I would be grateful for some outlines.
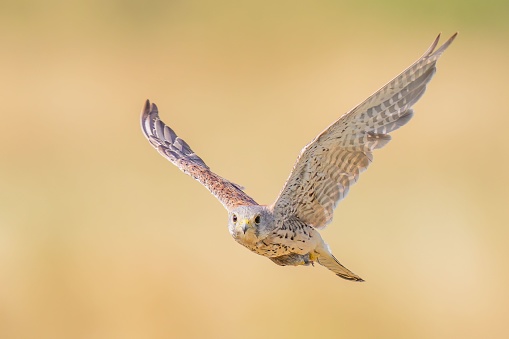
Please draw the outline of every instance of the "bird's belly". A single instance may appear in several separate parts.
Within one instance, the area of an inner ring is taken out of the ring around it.
[[[316,246],[315,241],[310,233],[307,234],[290,232],[290,234],[286,233],[275,232],[264,239],[253,244],[250,248],[255,253],[268,257],[278,257],[293,254],[305,255],[314,250]]]

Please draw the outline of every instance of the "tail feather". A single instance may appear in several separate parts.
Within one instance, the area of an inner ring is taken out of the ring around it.
[[[317,259],[318,263],[324,266],[335,273],[338,276],[344,279],[354,281],[363,282],[364,280],[357,275],[352,272],[342,265],[331,253],[325,252],[320,252]]]

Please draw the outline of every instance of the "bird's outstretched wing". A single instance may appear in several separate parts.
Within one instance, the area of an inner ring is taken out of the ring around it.
[[[373,159],[372,151],[386,145],[391,139],[389,133],[406,124],[411,118],[413,114],[412,106],[419,100],[436,70],[436,63],[439,58],[456,37],[457,32],[443,45],[435,51],[440,34],[422,57],[390,82],[331,125],[302,150],[288,179],[272,207],[277,215],[282,218],[297,218],[304,222],[317,228],[325,227],[332,219],[334,209],[339,201],[346,196],[351,185],[357,181],[360,173],[366,169]]]
[[[146,137],[152,145],[158,152],[175,165],[182,171],[192,177],[206,187],[223,205],[228,210],[243,205],[258,205],[253,199],[243,192],[241,187],[223,178],[211,171],[205,163],[199,156],[195,154],[187,143],[176,135],[174,131],[160,120],[157,107],[154,103],[150,104],[149,100],[147,100],[141,115],[141,127]]]

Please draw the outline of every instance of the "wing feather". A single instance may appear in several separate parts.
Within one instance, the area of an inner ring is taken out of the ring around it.
[[[372,151],[386,145],[391,139],[389,133],[405,125],[413,116],[412,106],[422,97],[429,82],[435,73],[437,60],[457,36],[457,32],[439,48],[435,51],[440,34],[422,57],[391,81],[331,125],[302,150],[288,179],[272,207],[274,211],[279,217],[284,219],[296,217],[305,223],[318,228],[322,228],[332,221],[333,212],[338,202],[346,196],[351,185],[357,181],[359,176],[369,165],[373,159]]]
[[[245,205],[258,205],[253,199],[243,192],[240,186],[229,181],[212,172],[202,159],[198,156],[184,140],[177,136],[174,131],[160,120],[157,107],[154,103],[150,104],[149,100],[147,100],[141,115],[141,126],[145,136],[155,149],[164,157],[177,166],[180,170],[189,175],[206,187],[223,205],[228,211],[238,206]]]

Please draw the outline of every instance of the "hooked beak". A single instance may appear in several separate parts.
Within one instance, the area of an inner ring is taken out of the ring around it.
[[[246,219],[244,219],[241,224],[241,228],[244,234],[246,233],[249,228],[252,228],[252,225],[250,220]]]

